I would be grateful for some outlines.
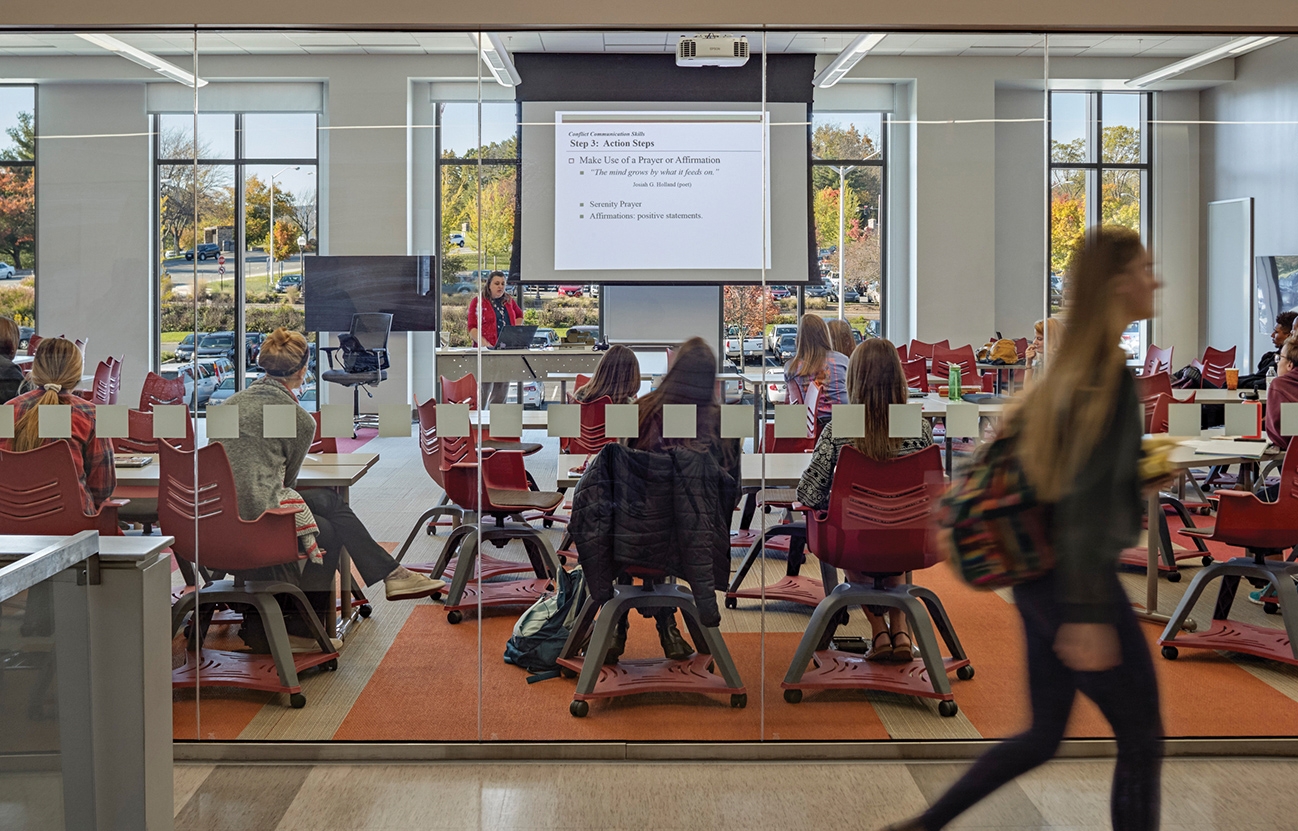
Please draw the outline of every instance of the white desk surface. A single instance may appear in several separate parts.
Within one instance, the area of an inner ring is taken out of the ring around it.
[[[1190,390],[1173,389],[1173,397],[1179,400],[1184,400],[1193,395],[1196,403],[1253,403],[1249,400],[1239,398],[1241,390],[1210,389]],[[1260,400],[1265,401],[1267,393],[1265,389],[1257,391]]]
[[[357,483],[378,460],[378,454],[372,453],[356,454],[310,454],[298,477],[298,486],[333,487],[349,487]],[[118,486],[158,486],[160,478],[159,465],[155,454],[153,463],[141,468],[116,468]]]
[[[174,541],[174,537],[156,534],[148,536],[101,536],[99,547],[101,560],[135,561],[147,559],[169,548]],[[65,537],[28,535],[0,535],[0,560],[15,560],[60,542]]]

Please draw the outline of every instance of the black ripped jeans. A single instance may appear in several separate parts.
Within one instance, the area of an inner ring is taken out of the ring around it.
[[[1122,601],[1116,623],[1121,647],[1121,664],[1103,672],[1075,672],[1062,663],[1052,648],[1062,618],[1052,575],[1014,588],[1014,597],[1026,631],[1032,723],[1028,730],[1001,743],[980,758],[919,820],[928,831],[935,831],[1004,784],[1052,759],[1062,738],[1078,690],[1094,701],[1111,725],[1117,741],[1117,756],[1111,795],[1111,816],[1113,831],[1143,831],[1159,827],[1163,735],[1156,680],[1149,648],[1130,605]],[[1126,598],[1114,574],[1114,597]]]

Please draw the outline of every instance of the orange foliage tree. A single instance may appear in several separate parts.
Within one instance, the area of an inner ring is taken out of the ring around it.
[[[767,324],[772,322],[780,313],[779,305],[771,296],[769,291],[760,286],[725,286],[723,290],[723,315],[727,329],[736,326],[745,338],[763,334]]]

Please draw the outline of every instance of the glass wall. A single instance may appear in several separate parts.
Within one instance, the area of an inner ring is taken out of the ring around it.
[[[1059,344],[1033,344],[1034,324],[1055,315],[1067,326],[1069,248],[1096,223],[1139,230],[1166,286],[1154,315],[1123,338],[1134,363],[1159,346],[1175,371],[1219,345],[1246,376],[1265,360],[1259,333],[1293,304],[1290,164],[1293,46],[1274,42],[1184,75],[1141,77],[1229,42],[1229,36],[732,31],[724,67],[688,65],[714,45],[662,32],[386,32],[202,30],[196,33],[31,34],[60,73],[33,83],[19,43],[0,35],[0,271],[0,304],[20,327],[19,359],[33,335],[82,341],[81,402],[66,400],[69,438],[93,416],[100,455],[84,479],[92,507],[114,494],[127,535],[175,537],[174,600],[201,608],[173,636],[175,735],[184,741],[871,741],[997,738],[1015,732],[1025,711],[1016,612],[1005,593],[973,592],[934,556],[910,569],[917,596],[865,576],[881,522],[846,548],[820,532],[844,519],[850,485],[895,496],[891,474],[866,484],[839,478],[865,455],[907,451],[930,502],[996,430],[1004,407]],[[259,604],[228,583],[258,553],[302,594]],[[1223,274],[1211,263],[1224,217],[1248,217],[1254,268]],[[1282,688],[1235,665],[1212,666],[1281,707]],[[1158,664],[1170,694],[1207,682],[1185,661]],[[1190,699],[1170,709],[1169,734],[1202,735]],[[1123,587],[1145,602],[1141,557],[1132,555]],[[1190,581],[1163,580],[1160,610],[1170,612]],[[904,556],[924,555],[924,521],[915,520]],[[165,69],[124,59],[120,43],[154,56]],[[1079,713],[1076,735],[1103,735],[1091,712]],[[891,372],[888,401],[862,393]],[[36,251],[41,253],[42,303],[33,295]],[[1163,573],[1203,567],[1199,551]],[[938,597],[947,615],[904,599]],[[271,656],[297,649],[293,673]]]

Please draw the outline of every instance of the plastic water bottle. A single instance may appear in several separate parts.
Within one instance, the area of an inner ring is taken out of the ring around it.
[[[1273,382],[1277,376],[1276,365],[1273,363],[1268,369],[1265,379],[1266,390],[1269,390]]]
[[[952,363],[949,366],[949,375],[948,379],[949,391],[949,400],[956,401],[961,400],[961,369],[958,364]]]

